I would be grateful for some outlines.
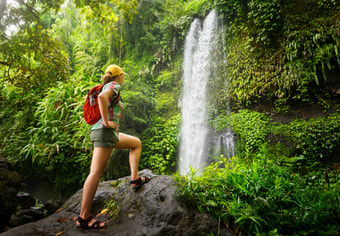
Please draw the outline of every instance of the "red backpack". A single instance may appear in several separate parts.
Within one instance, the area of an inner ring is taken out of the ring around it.
[[[83,116],[86,122],[91,125],[95,124],[101,117],[98,101],[98,96],[102,89],[105,84],[101,84],[95,86],[90,89],[86,98],[85,103],[83,107]],[[118,103],[120,98],[120,92],[119,92],[113,103],[109,106],[111,107]]]

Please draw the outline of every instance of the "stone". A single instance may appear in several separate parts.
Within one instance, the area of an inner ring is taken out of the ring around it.
[[[0,156],[0,220],[1,218],[0,225],[0,233],[6,227],[12,214],[15,210],[17,206],[17,194],[23,181],[22,177],[18,173],[11,170],[11,166],[9,162],[4,158]]]
[[[45,210],[47,215],[50,215],[54,213],[61,207],[62,203],[60,201],[56,200],[50,200],[46,202],[45,201],[43,209]]]
[[[40,219],[44,218],[44,211],[42,207],[32,207],[29,209],[23,209],[17,212],[17,216],[22,217],[20,216],[25,216],[32,219],[31,222],[36,221]]]
[[[19,207],[19,208],[24,209],[28,209],[36,205],[36,199],[32,197],[29,193],[21,192],[17,194],[17,200]]]
[[[42,219],[56,212],[61,206],[61,202],[59,201],[54,201],[50,200],[42,204],[38,204],[42,206],[32,206],[28,208],[18,207],[18,210],[14,213],[16,214],[12,214],[8,224],[9,227],[16,227],[30,222],[34,222],[38,220]],[[36,201],[34,198],[34,202]],[[20,204],[19,202],[19,206],[21,206]]]
[[[125,177],[117,180],[113,180],[100,183],[93,202],[92,215],[106,221],[108,226],[106,230],[78,230],[76,227],[76,218],[80,211],[81,204],[82,188],[78,191],[67,200],[62,206],[62,210],[55,213],[44,219],[13,228],[0,235],[2,236],[19,235],[55,235],[61,232],[63,236],[70,235],[83,235],[85,231],[87,235],[114,235],[127,236],[131,235],[136,236],[189,236],[218,235],[232,235],[224,225],[219,226],[218,221],[208,214],[203,214],[189,204],[183,202],[176,198],[176,187],[173,180],[170,176],[162,175],[155,175],[149,170],[144,170],[139,173],[142,176],[147,175],[152,177],[151,181],[143,186],[136,192],[132,190],[129,182],[131,177]],[[99,214],[103,209],[107,209],[106,214]]]

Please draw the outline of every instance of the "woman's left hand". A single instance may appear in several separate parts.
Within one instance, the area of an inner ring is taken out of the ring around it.
[[[117,129],[117,123],[113,121],[108,121],[108,125],[106,127],[110,128]]]

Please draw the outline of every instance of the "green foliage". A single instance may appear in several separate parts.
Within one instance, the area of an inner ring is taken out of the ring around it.
[[[37,102],[40,95],[36,91],[32,90],[29,94],[23,94],[22,89],[11,86],[7,86],[1,89],[0,100],[0,137],[2,141],[0,147],[0,151],[1,155],[6,156],[11,161],[15,161],[22,148],[26,145],[30,137],[26,131],[28,127],[34,124],[34,122],[32,119],[32,114],[34,111],[34,107]]]
[[[179,86],[180,81],[179,74],[174,71],[162,71],[158,76],[158,77],[154,79],[155,85],[154,84],[155,92],[154,90],[155,95],[156,105],[155,107],[157,114],[167,119],[173,116],[177,112],[178,108],[178,97],[180,93]]]
[[[49,34],[48,25],[45,21],[40,20],[40,16],[42,16],[48,11],[49,13],[49,8],[58,9],[62,1],[57,1],[53,4],[43,1],[39,3],[35,1],[30,1],[25,4],[21,3],[15,6],[6,5],[5,11],[7,24],[1,25],[3,21],[0,16],[0,26],[2,30],[0,32],[0,66],[0,70],[2,74],[2,81],[9,84],[22,88],[24,93],[28,93],[31,89],[44,93],[46,88],[57,81],[62,81],[67,78],[68,68],[68,62],[66,56],[61,50],[61,43],[51,38]],[[17,26],[16,32],[11,35],[7,35],[6,28],[14,25]]]
[[[14,161],[23,161],[27,159],[32,161],[32,165],[36,167],[36,173],[46,177],[50,181],[54,182],[56,188],[60,190],[72,185],[81,183],[86,177],[89,170],[90,160],[90,149],[91,145],[88,137],[90,126],[86,124],[82,116],[82,107],[84,97],[88,91],[89,85],[84,84],[77,87],[74,86],[74,81],[65,84],[59,83],[55,87],[50,89],[43,100],[38,103],[38,107],[34,114],[37,123],[35,127],[29,127],[28,132],[30,139],[28,143],[21,151],[20,157]]]
[[[270,159],[266,148],[262,148],[251,164],[244,164],[241,160],[236,158],[230,162],[223,158],[219,163],[211,164],[199,177],[194,169],[186,177],[176,174],[174,178],[178,186],[177,195],[182,199],[188,201],[198,207],[201,212],[206,212],[221,220],[234,234],[243,233],[247,235],[266,235],[270,234],[283,235],[301,234],[306,235],[314,234],[319,235],[332,235],[340,233],[340,226],[337,221],[339,214],[339,190],[340,178],[329,188],[324,188],[323,171],[313,172],[304,177],[292,172],[290,168],[281,165]],[[224,164],[225,168],[218,168],[220,164]],[[312,179],[314,184],[310,184]]]
[[[49,86],[56,81],[62,81],[66,79],[66,75],[68,72],[68,64],[64,53],[60,49],[60,43],[51,39],[48,34],[40,25],[36,27],[41,30],[38,32],[34,32],[33,29],[28,29],[21,37],[17,36],[10,40],[3,41],[0,46],[1,53],[0,60],[7,64],[3,69],[3,80],[8,83],[24,89],[27,94],[29,90],[32,89],[42,92]]]
[[[255,35],[253,42],[255,44],[260,44],[265,46],[269,46],[275,44],[277,39],[281,36],[284,21],[281,9],[281,5],[279,0],[270,1],[262,0],[251,0],[248,4],[249,9],[248,18],[248,22],[249,26],[250,34]]]
[[[150,168],[157,174],[167,174],[171,173],[174,169],[175,164],[176,160],[177,144],[177,138],[179,130],[180,118],[179,114],[165,122],[160,118],[157,120],[152,128],[148,130],[147,135],[148,139],[144,141],[143,152],[143,156],[142,158],[144,167]]]
[[[118,217],[120,210],[116,201],[115,200],[111,200],[106,202],[104,207],[106,208],[101,212],[103,212],[104,211],[106,216],[110,219],[115,218],[113,217]]]
[[[121,119],[122,132],[127,132],[133,134],[139,134],[141,133],[150,126],[152,118],[151,115],[154,108],[153,100],[149,94],[141,91],[124,91],[124,94],[122,93],[124,105],[124,116],[122,120]]]
[[[237,137],[237,152],[241,153],[245,153],[246,150],[252,152],[258,150],[263,144],[267,142],[266,138],[269,132],[269,119],[263,114],[258,112],[254,112],[247,110],[241,110],[237,113],[233,113],[228,117],[221,114],[215,121],[215,127],[217,131],[223,129],[230,126]]]
[[[291,142],[296,150],[297,155],[302,155],[306,158],[308,163],[319,162],[324,159],[328,160],[331,155],[336,151],[340,149],[339,142],[340,144],[340,116],[337,112],[328,116],[322,117],[306,120],[295,120],[289,123],[285,128],[284,132],[286,136],[287,140],[291,141]]]
[[[137,62],[142,61],[146,64],[151,64],[151,73],[158,73],[163,69],[171,68],[174,62],[182,53],[184,38],[194,17],[198,16],[202,18],[211,7],[207,0],[198,0],[185,2],[176,0],[154,0],[150,1],[143,1],[138,9],[139,13],[131,24],[125,24],[126,30],[125,38],[127,47],[126,54],[129,58]]]
[[[334,113],[330,115],[306,120],[304,119],[296,119],[287,124],[271,122],[265,114],[247,110],[241,110],[237,113],[232,113],[230,116],[220,115],[211,123],[217,132],[230,126],[237,137],[236,151],[240,157],[248,153],[257,152],[262,145],[274,141],[271,146],[272,151],[275,152],[279,149],[282,156],[285,152],[287,156],[299,156],[299,162],[303,160],[304,164],[312,165],[323,162],[332,161],[331,156],[340,149],[340,117],[338,113]],[[275,139],[270,141],[269,136],[278,137],[287,144],[286,148],[275,146]]]
[[[228,49],[227,58],[229,62],[226,66],[226,72],[229,78],[228,90],[229,92],[229,97],[233,102],[235,104],[246,104],[248,105],[252,103],[252,99],[261,99],[262,96],[266,97],[271,95],[272,90],[276,93],[281,92],[277,88],[276,79],[280,70],[278,70],[279,65],[275,64],[277,56],[275,53],[271,54],[269,53],[257,58],[256,52],[252,52],[250,42],[240,40]],[[279,94],[275,94],[276,97],[281,97]]]
[[[217,8],[221,20],[225,22],[226,65],[216,65],[223,75],[217,81],[210,81],[211,103],[217,104],[210,113],[214,120],[217,131],[231,125],[237,136],[237,152],[240,157],[254,157],[263,144],[268,142],[267,135],[283,135],[290,144],[288,153],[283,146],[277,145],[270,150],[276,153],[279,161],[285,151],[284,163],[293,165],[306,160],[311,163],[325,159],[339,150],[339,115],[335,114],[324,118],[294,121],[286,125],[273,123],[263,114],[243,110],[228,117],[215,114],[225,114],[227,96],[236,105],[247,105],[264,100],[269,101],[280,112],[289,112],[290,106],[297,102],[319,102],[327,111],[332,108],[332,96],[330,91],[320,94],[321,86],[331,73],[338,70],[340,65],[339,46],[339,2],[332,0],[290,1],[284,4],[280,1],[250,0],[205,0],[183,1],[172,0],[126,1],[95,1],[81,0],[69,1],[57,12],[63,1],[31,1],[21,3],[18,8],[7,6],[0,18],[0,64],[1,82],[0,137],[3,141],[0,146],[1,154],[7,157],[10,161],[47,177],[61,189],[84,180],[87,175],[90,157],[89,126],[84,123],[81,114],[81,105],[89,87],[102,81],[100,76],[107,65],[113,63],[120,64],[129,74],[124,82],[122,94],[125,107],[121,123],[122,131],[140,137],[143,141],[142,166],[150,168],[159,173],[170,173],[175,165],[179,119],[177,101],[180,94],[183,44],[185,36],[193,19],[197,17],[203,18],[211,8]],[[251,227],[255,229],[261,222],[257,217],[240,219],[241,224],[249,220]],[[18,31],[11,35],[7,35],[6,27],[12,23],[18,25]],[[118,153],[120,164],[125,164],[126,153]],[[250,215],[253,210],[245,207],[243,215]],[[75,79],[65,83],[56,82],[69,80],[71,74]]]
[[[129,75],[124,77],[124,83],[122,89],[122,97],[124,105],[124,110],[123,115],[121,121],[122,132],[133,134],[141,134],[144,130],[149,128],[152,122],[153,117],[152,116],[154,112],[155,108],[155,103],[152,91],[148,84],[146,84],[150,82],[142,80],[143,76],[149,76],[149,74],[147,73],[140,75],[138,70],[140,67],[134,67],[127,61],[125,65],[123,65],[124,70],[128,72]]]
[[[95,18],[103,23],[107,24],[107,26],[112,25],[118,20],[114,19],[119,17],[118,16],[125,17],[123,18],[131,23],[133,19],[134,14],[137,14],[136,9],[139,4],[137,0],[112,0],[108,1],[104,0],[93,1],[85,0],[75,0],[76,5],[81,8],[86,9],[88,6],[87,10],[91,9],[91,13],[88,17],[91,19]]]
[[[185,5],[185,9],[186,15],[199,16],[204,16],[204,13],[205,15],[210,8],[211,10],[211,6],[209,2],[210,1],[204,0],[197,0],[195,1],[190,1]]]
[[[119,57],[119,54],[113,53],[113,44],[117,41],[113,40],[110,43],[110,40],[115,31],[110,31],[111,33],[105,34],[106,24],[101,24],[96,21],[95,18],[89,19],[89,15],[92,9],[84,10],[77,9],[74,3],[68,1],[67,5],[62,8],[62,13],[54,17],[54,24],[52,24],[51,29],[54,33],[52,35],[55,39],[63,42],[63,50],[68,53],[68,56],[71,62],[71,72],[76,78],[81,77],[82,79],[87,78],[92,80],[102,73],[102,67],[107,64],[109,60],[115,59]],[[115,24],[109,26],[114,28]],[[101,79],[97,78],[98,82]]]
[[[324,96],[316,94],[315,88],[328,78],[328,71],[337,70],[340,66],[339,51],[340,43],[338,35],[339,22],[338,18],[340,5],[337,1],[309,1],[305,2],[293,1],[283,4],[279,1],[248,0],[250,1],[212,1],[213,5],[217,7],[227,22],[227,72],[229,83],[229,97],[235,105],[248,105],[255,102],[266,100],[271,101],[278,111],[285,112],[289,109],[289,104],[300,102],[312,102],[320,99]]]

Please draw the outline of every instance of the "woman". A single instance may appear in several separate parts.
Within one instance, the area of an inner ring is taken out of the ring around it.
[[[104,171],[106,165],[111,155],[113,148],[120,149],[130,149],[129,159],[131,174],[131,185],[134,190],[138,189],[144,184],[150,181],[150,177],[139,177],[138,171],[138,167],[141,150],[141,142],[138,138],[125,134],[119,132],[119,122],[123,106],[122,101],[115,102],[123,82],[125,73],[123,71],[118,65],[110,65],[106,70],[106,72],[103,78],[104,84],[102,91],[98,97],[98,102],[101,114],[101,118],[98,122],[94,124],[91,130],[91,141],[94,145],[94,148],[90,172],[84,184],[81,211],[77,219],[78,228],[85,229],[102,229],[106,227],[106,223],[104,222],[96,221],[91,215],[91,209],[93,200],[101,177]]]

